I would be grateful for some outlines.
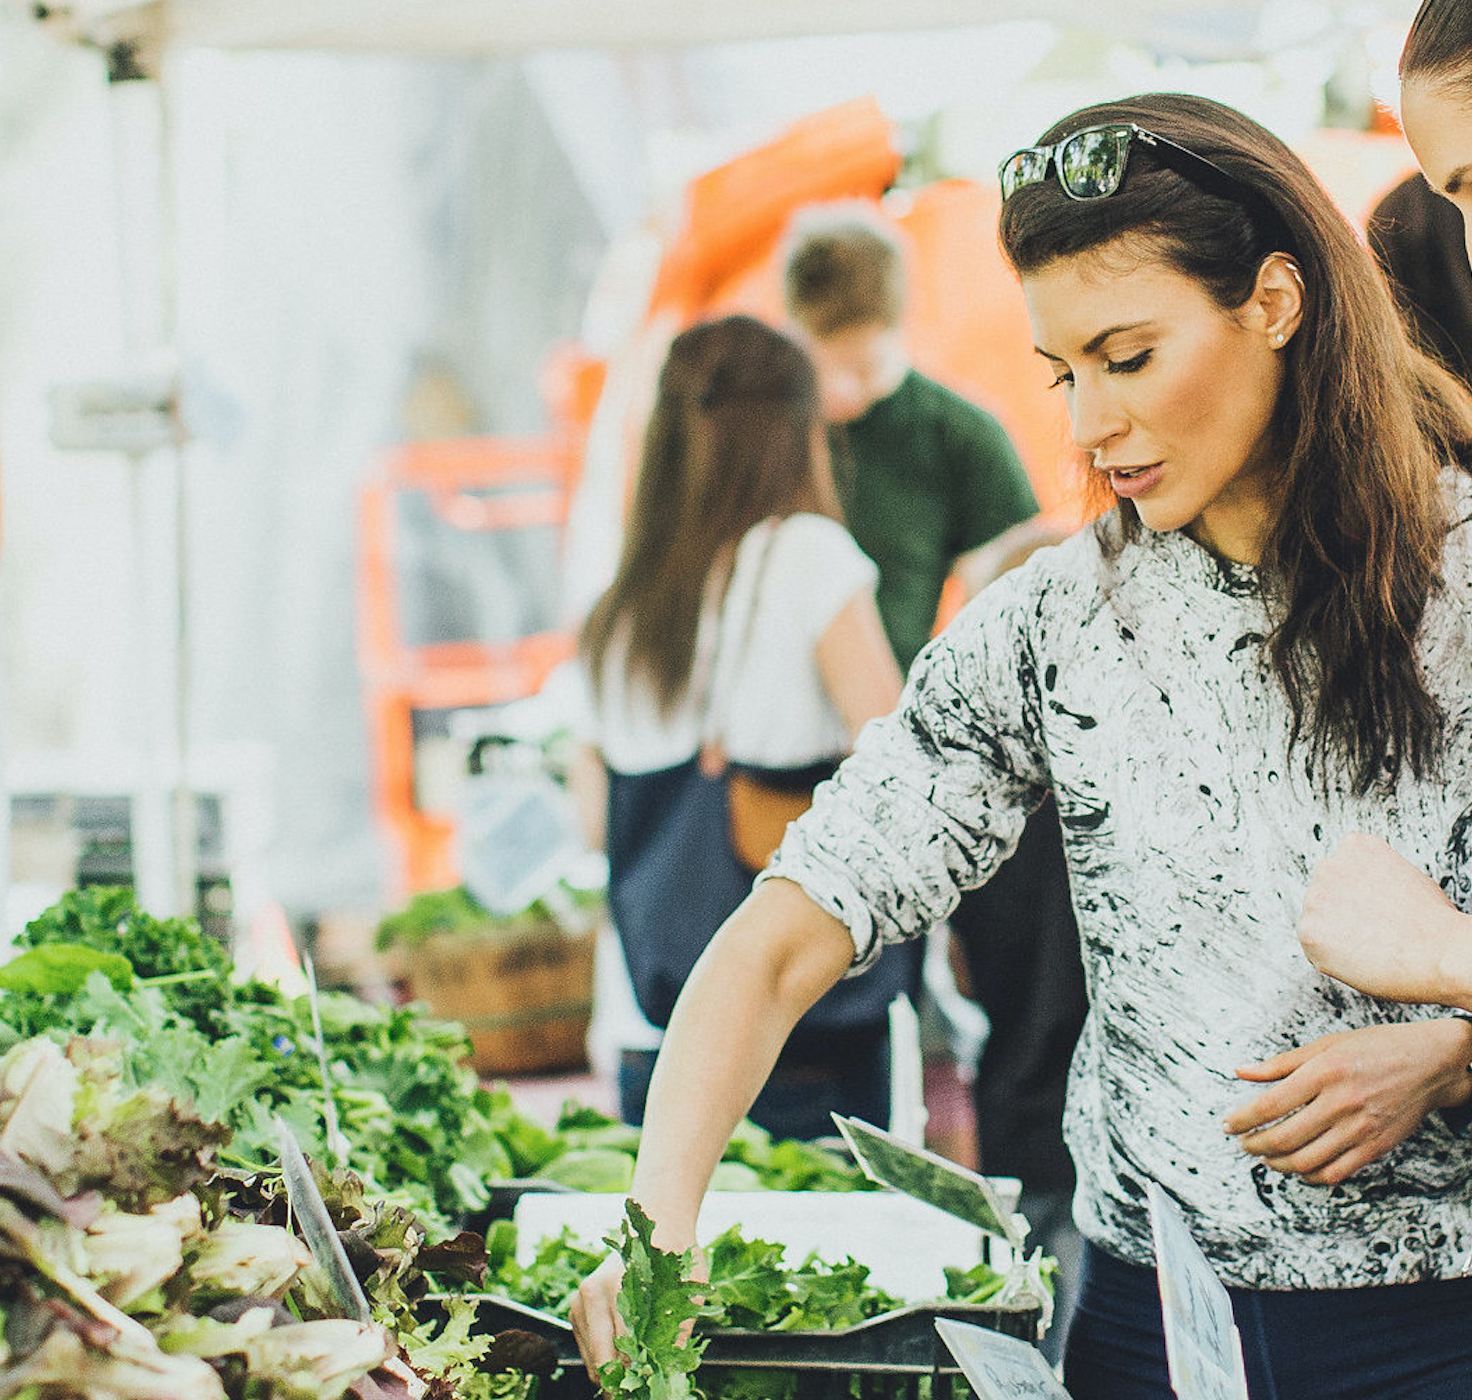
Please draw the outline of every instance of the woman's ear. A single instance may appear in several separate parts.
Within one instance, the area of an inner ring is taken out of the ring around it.
[[[1304,283],[1302,274],[1295,260],[1285,253],[1275,252],[1265,258],[1259,269],[1253,292],[1246,307],[1248,328],[1260,331],[1265,337],[1270,348],[1276,350],[1284,347],[1298,330],[1304,311]]]

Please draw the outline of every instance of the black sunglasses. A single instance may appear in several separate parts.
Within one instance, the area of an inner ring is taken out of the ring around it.
[[[1132,123],[1111,123],[1085,128],[1052,145],[1024,148],[1009,156],[998,169],[1004,201],[1020,188],[1045,181],[1051,166],[1067,196],[1078,201],[1105,198],[1115,193],[1123,182],[1132,145],[1139,141],[1158,161],[1207,191],[1257,210],[1264,206],[1261,197],[1221,167],[1174,142]]]

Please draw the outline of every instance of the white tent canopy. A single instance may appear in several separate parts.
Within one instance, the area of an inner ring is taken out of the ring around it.
[[[106,39],[163,24],[173,42],[214,47],[329,49],[449,55],[483,55],[569,47],[680,47],[784,37],[971,27],[1024,17],[1107,32],[1113,38],[1157,44],[1164,50],[1196,58],[1249,58],[1270,55],[1280,44],[1381,24],[1408,23],[1416,0],[1175,0],[1116,0],[1107,7],[1070,0],[746,0],[718,5],[691,4],[689,0],[154,0],[141,4],[117,0],[78,0],[58,9],[85,33]]]

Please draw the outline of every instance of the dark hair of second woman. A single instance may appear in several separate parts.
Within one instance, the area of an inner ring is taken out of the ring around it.
[[[1259,562],[1264,591],[1276,610],[1266,649],[1292,709],[1294,743],[1307,742],[1312,769],[1322,778],[1342,764],[1357,793],[1396,779],[1404,765],[1424,777],[1436,762],[1441,715],[1417,662],[1416,635],[1439,570],[1449,519],[1439,476],[1449,460],[1465,457],[1472,436],[1472,400],[1451,375],[1412,346],[1381,275],[1321,185],[1284,143],[1240,112],[1207,99],[1177,94],[1153,94],[1084,109],[1060,122],[1039,140],[1049,145],[1084,127],[1131,121],[1215,162],[1246,187],[1240,200],[1223,199],[1154,161],[1147,148],[1135,142],[1123,186],[1112,196],[1082,201],[1069,198],[1053,178],[1018,189],[1002,208],[1001,237],[1005,253],[1022,278],[1058,260],[1108,246],[1116,258],[1161,263],[1198,282],[1225,312],[1243,306],[1269,253],[1284,252],[1301,270],[1305,297],[1301,323],[1285,350],[1287,369],[1272,428],[1282,463],[1276,514]],[[1132,504],[1122,501],[1118,513],[1127,538],[1141,528]]]
[[[615,578],[585,622],[580,643],[596,688],[614,636],[626,637],[628,668],[648,683],[663,714],[669,715],[689,689],[702,608],[710,579],[724,585],[739,540],[760,520],[805,511],[838,516],[823,443],[816,376],[807,356],[790,338],[752,317],[734,315],[696,325],[675,336],[660,375],[655,403],[645,434],[640,468]]]
[[[1405,43],[1399,65],[1399,74],[1402,81],[1418,80],[1436,85],[1443,84],[1472,94],[1472,9],[1467,0],[1425,0],[1413,21]]]

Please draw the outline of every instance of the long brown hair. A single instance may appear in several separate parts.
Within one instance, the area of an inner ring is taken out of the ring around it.
[[[1472,438],[1472,399],[1450,374],[1411,345],[1381,273],[1321,185],[1285,143],[1233,108],[1193,95],[1152,94],[1079,110],[1045,133],[1039,144],[1052,144],[1076,130],[1108,122],[1134,122],[1216,163],[1240,185],[1235,197],[1206,188],[1156,162],[1142,142],[1131,147],[1127,176],[1116,194],[1092,200],[1070,200],[1053,177],[1017,190],[1003,206],[1000,232],[1004,251],[1021,277],[1117,239],[1199,283],[1225,311],[1243,306],[1269,253],[1284,252],[1300,267],[1304,286],[1303,320],[1285,350],[1287,371],[1271,428],[1281,457],[1276,515],[1262,553],[1259,578],[1276,611],[1266,651],[1291,707],[1293,742],[1307,741],[1311,763],[1321,778],[1341,765],[1361,795],[1382,781],[1393,783],[1404,765],[1424,777],[1438,755],[1442,716],[1417,663],[1416,639],[1451,524],[1440,476],[1449,459],[1466,457]],[[1141,528],[1133,505],[1121,501],[1117,515],[1127,539]]]
[[[581,645],[595,689],[600,686],[613,637],[626,638],[628,672],[648,682],[662,714],[669,715],[689,688],[702,607],[710,579],[728,568],[741,537],[760,520],[805,510],[833,516],[838,514],[822,437],[816,374],[807,356],[790,338],[751,316],[734,315],[695,325],[675,337],[662,367],[616,576],[582,627]]]

